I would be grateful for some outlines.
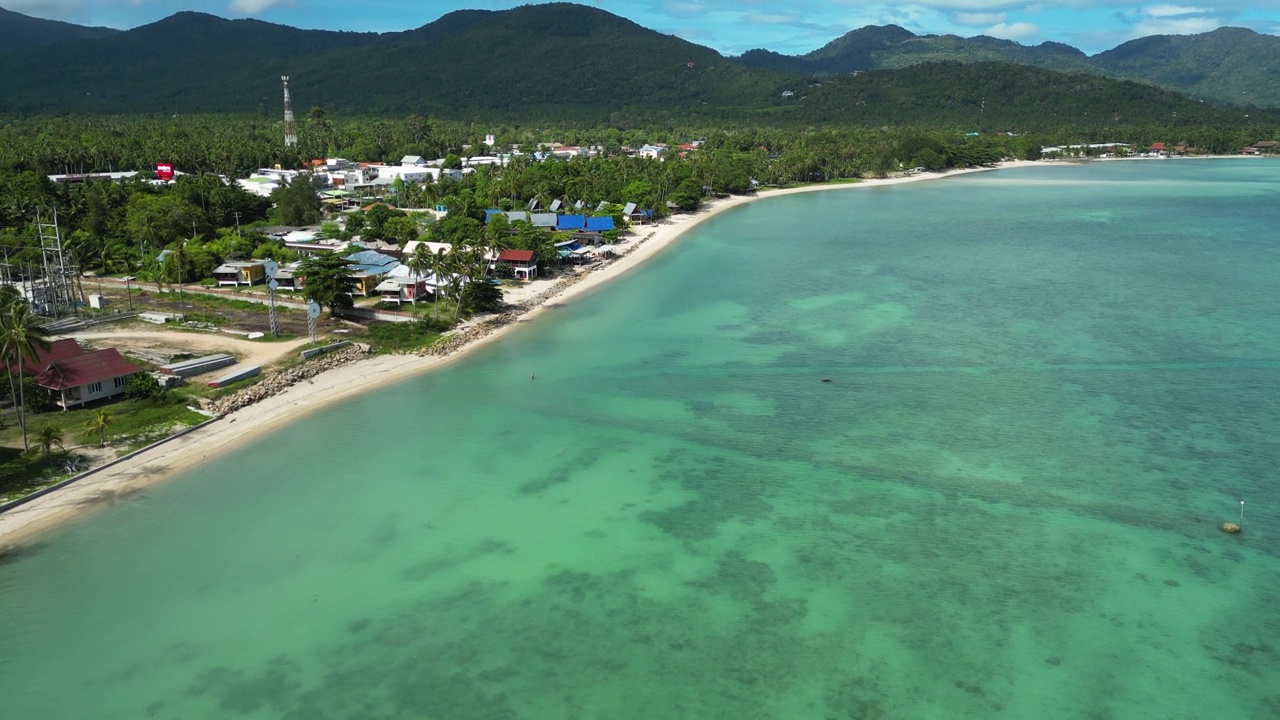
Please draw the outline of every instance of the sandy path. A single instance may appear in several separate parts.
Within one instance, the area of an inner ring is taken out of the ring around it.
[[[408,355],[374,357],[321,374],[312,383],[301,383],[266,401],[238,411],[199,430],[0,515],[0,545],[25,540],[70,517],[132,495],[152,484],[277,428],[291,417],[442,366],[495,339],[540,313],[549,305],[561,303],[602,285],[660,252],[697,225],[727,210],[763,198],[819,191],[848,191],[931,180],[990,169],[981,168],[941,174],[929,173],[888,179],[767,191],[751,196],[737,196],[709,203],[696,213],[677,215],[654,225],[637,227],[631,239],[618,248],[627,254],[551,298],[515,322],[444,357]],[[1002,168],[1042,165],[1024,160],[1001,164]],[[226,343],[236,338],[192,335]],[[171,333],[138,333],[168,339]],[[77,336],[87,339],[98,332]],[[241,340],[245,345],[260,345]]]

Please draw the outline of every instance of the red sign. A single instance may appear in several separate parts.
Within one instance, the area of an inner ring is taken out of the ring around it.
[[[162,181],[171,181],[174,177],[174,169],[172,163],[158,163],[155,167],[155,172],[158,179]]]

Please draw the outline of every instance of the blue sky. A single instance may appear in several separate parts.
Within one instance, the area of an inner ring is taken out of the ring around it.
[[[1280,35],[1280,0],[1245,0],[1130,3],[1122,0],[1066,0],[1062,2],[1031,2],[1012,0],[925,0],[891,3],[875,0],[581,0],[650,27],[733,55],[758,46],[790,54],[808,52],[848,31],[870,24],[897,24],[919,34],[991,35],[1030,44],[1053,40],[1071,44],[1093,54],[1139,36],[1204,32],[1225,25],[1241,26]],[[296,27],[368,31],[404,30],[420,26],[459,8],[504,9],[535,0],[197,0],[0,0],[0,6],[22,13],[83,24],[128,28],[152,22],[181,10],[197,10],[225,17],[252,17]]]

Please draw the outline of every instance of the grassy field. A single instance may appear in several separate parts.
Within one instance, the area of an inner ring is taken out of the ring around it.
[[[54,483],[78,471],[67,464],[75,459],[75,446],[97,447],[99,440],[97,433],[86,431],[86,425],[95,417],[98,407],[64,412],[56,411],[27,415],[31,451],[23,454],[21,432],[12,410],[4,414],[4,429],[0,431],[0,501],[13,499]],[[106,443],[120,455],[138,449],[164,438],[177,431],[209,419],[187,408],[185,394],[169,393],[162,398],[147,400],[126,400],[101,406],[111,415],[106,432]],[[39,450],[39,434],[47,424],[62,430],[62,448],[56,448],[47,456]],[[78,469],[84,469],[85,462],[77,462]]]

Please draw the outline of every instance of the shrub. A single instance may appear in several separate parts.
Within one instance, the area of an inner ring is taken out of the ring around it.
[[[152,374],[145,372],[139,372],[131,376],[126,387],[125,397],[129,399],[148,399],[158,397],[164,392],[158,381]]]
[[[38,385],[33,377],[23,377],[22,382],[23,386],[22,391],[25,400],[26,408],[29,413],[41,413],[49,411],[57,407],[51,391]],[[6,383],[5,391],[7,394],[8,388]]]
[[[462,298],[463,308],[472,311],[486,312],[498,310],[503,305],[503,292],[498,286],[486,282],[469,282],[463,289]]]

